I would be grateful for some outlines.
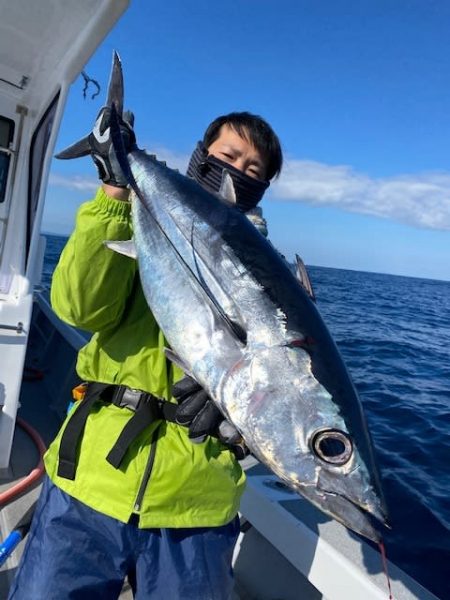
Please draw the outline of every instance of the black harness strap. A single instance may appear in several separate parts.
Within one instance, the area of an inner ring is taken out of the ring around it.
[[[67,479],[74,480],[76,471],[76,460],[77,452],[89,413],[94,403],[98,400],[101,393],[109,386],[105,384],[93,383],[88,386],[85,396],[75,411],[68,422],[61,439],[59,451],[58,476]]]
[[[62,436],[59,453],[58,476],[71,480],[75,480],[77,453],[85,427],[86,422],[93,404],[98,400],[112,403],[122,408],[127,407],[135,413],[124,427],[118,438],[105,459],[114,467],[119,468],[129,446],[146,427],[158,419],[164,419],[171,422],[176,422],[175,416],[178,405],[158,398],[149,393],[123,386],[95,383],[88,384],[85,396],[69,421]]]
[[[157,398],[151,397],[146,401],[141,403],[130,420],[126,423],[119,436],[106,458],[111,465],[117,469],[120,465],[126,452],[133,441],[146,427],[155,421],[162,418],[162,413]]]
[[[149,425],[158,419],[162,419],[172,422],[176,422],[175,415],[178,405],[159,399],[149,394],[145,400],[141,402],[132,418],[128,421],[108,455],[106,459],[114,468],[119,468],[127,450],[131,444],[142,431]]]

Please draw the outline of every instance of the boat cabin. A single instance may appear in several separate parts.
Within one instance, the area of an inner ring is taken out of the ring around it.
[[[78,0],[74,3],[41,0],[34,2],[17,0],[2,7],[0,25],[0,473],[8,468],[32,309],[33,288],[40,281],[46,240],[41,234],[41,222],[50,164],[69,88],[93,53],[127,7],[127,0]]]

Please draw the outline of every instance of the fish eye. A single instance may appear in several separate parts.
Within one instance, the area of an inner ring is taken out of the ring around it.
[[[332,465],[341,466],[348,462],[352,455],[353,451],[353,446],[350,438],[347,433],[337,429],[319,430],[313,437],[311,443],[313,451],[318,458]]]

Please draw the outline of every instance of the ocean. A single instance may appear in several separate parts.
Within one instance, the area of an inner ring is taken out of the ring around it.
[[[423,279],[319,267],[308,267],[319,309],[340,349],[360,395],[371,431],[380,468],[392,527],[384,536],[388,558],[443,600],[450,599],[450,585],[447,570],[450,558],[450,282]],[[66,238],[48,235],[42,285],[49,286],[52,273]]]

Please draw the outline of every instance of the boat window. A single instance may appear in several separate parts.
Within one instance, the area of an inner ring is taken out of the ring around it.
[[[39,193],[42,180],[44,164],[48,145],[53,126],[56,111],[58,104],[59,92],[53,100],[37,126],[31,141],[30,154],[30,163],[28,194],[28,222],[27,245],[29,248],[39,197]]]
[[[6,195],[6,190],[8,174],[10,162],[10,146],[13,140],[14,132],[14,121],[0,116],[0,203],[4,202]]]

